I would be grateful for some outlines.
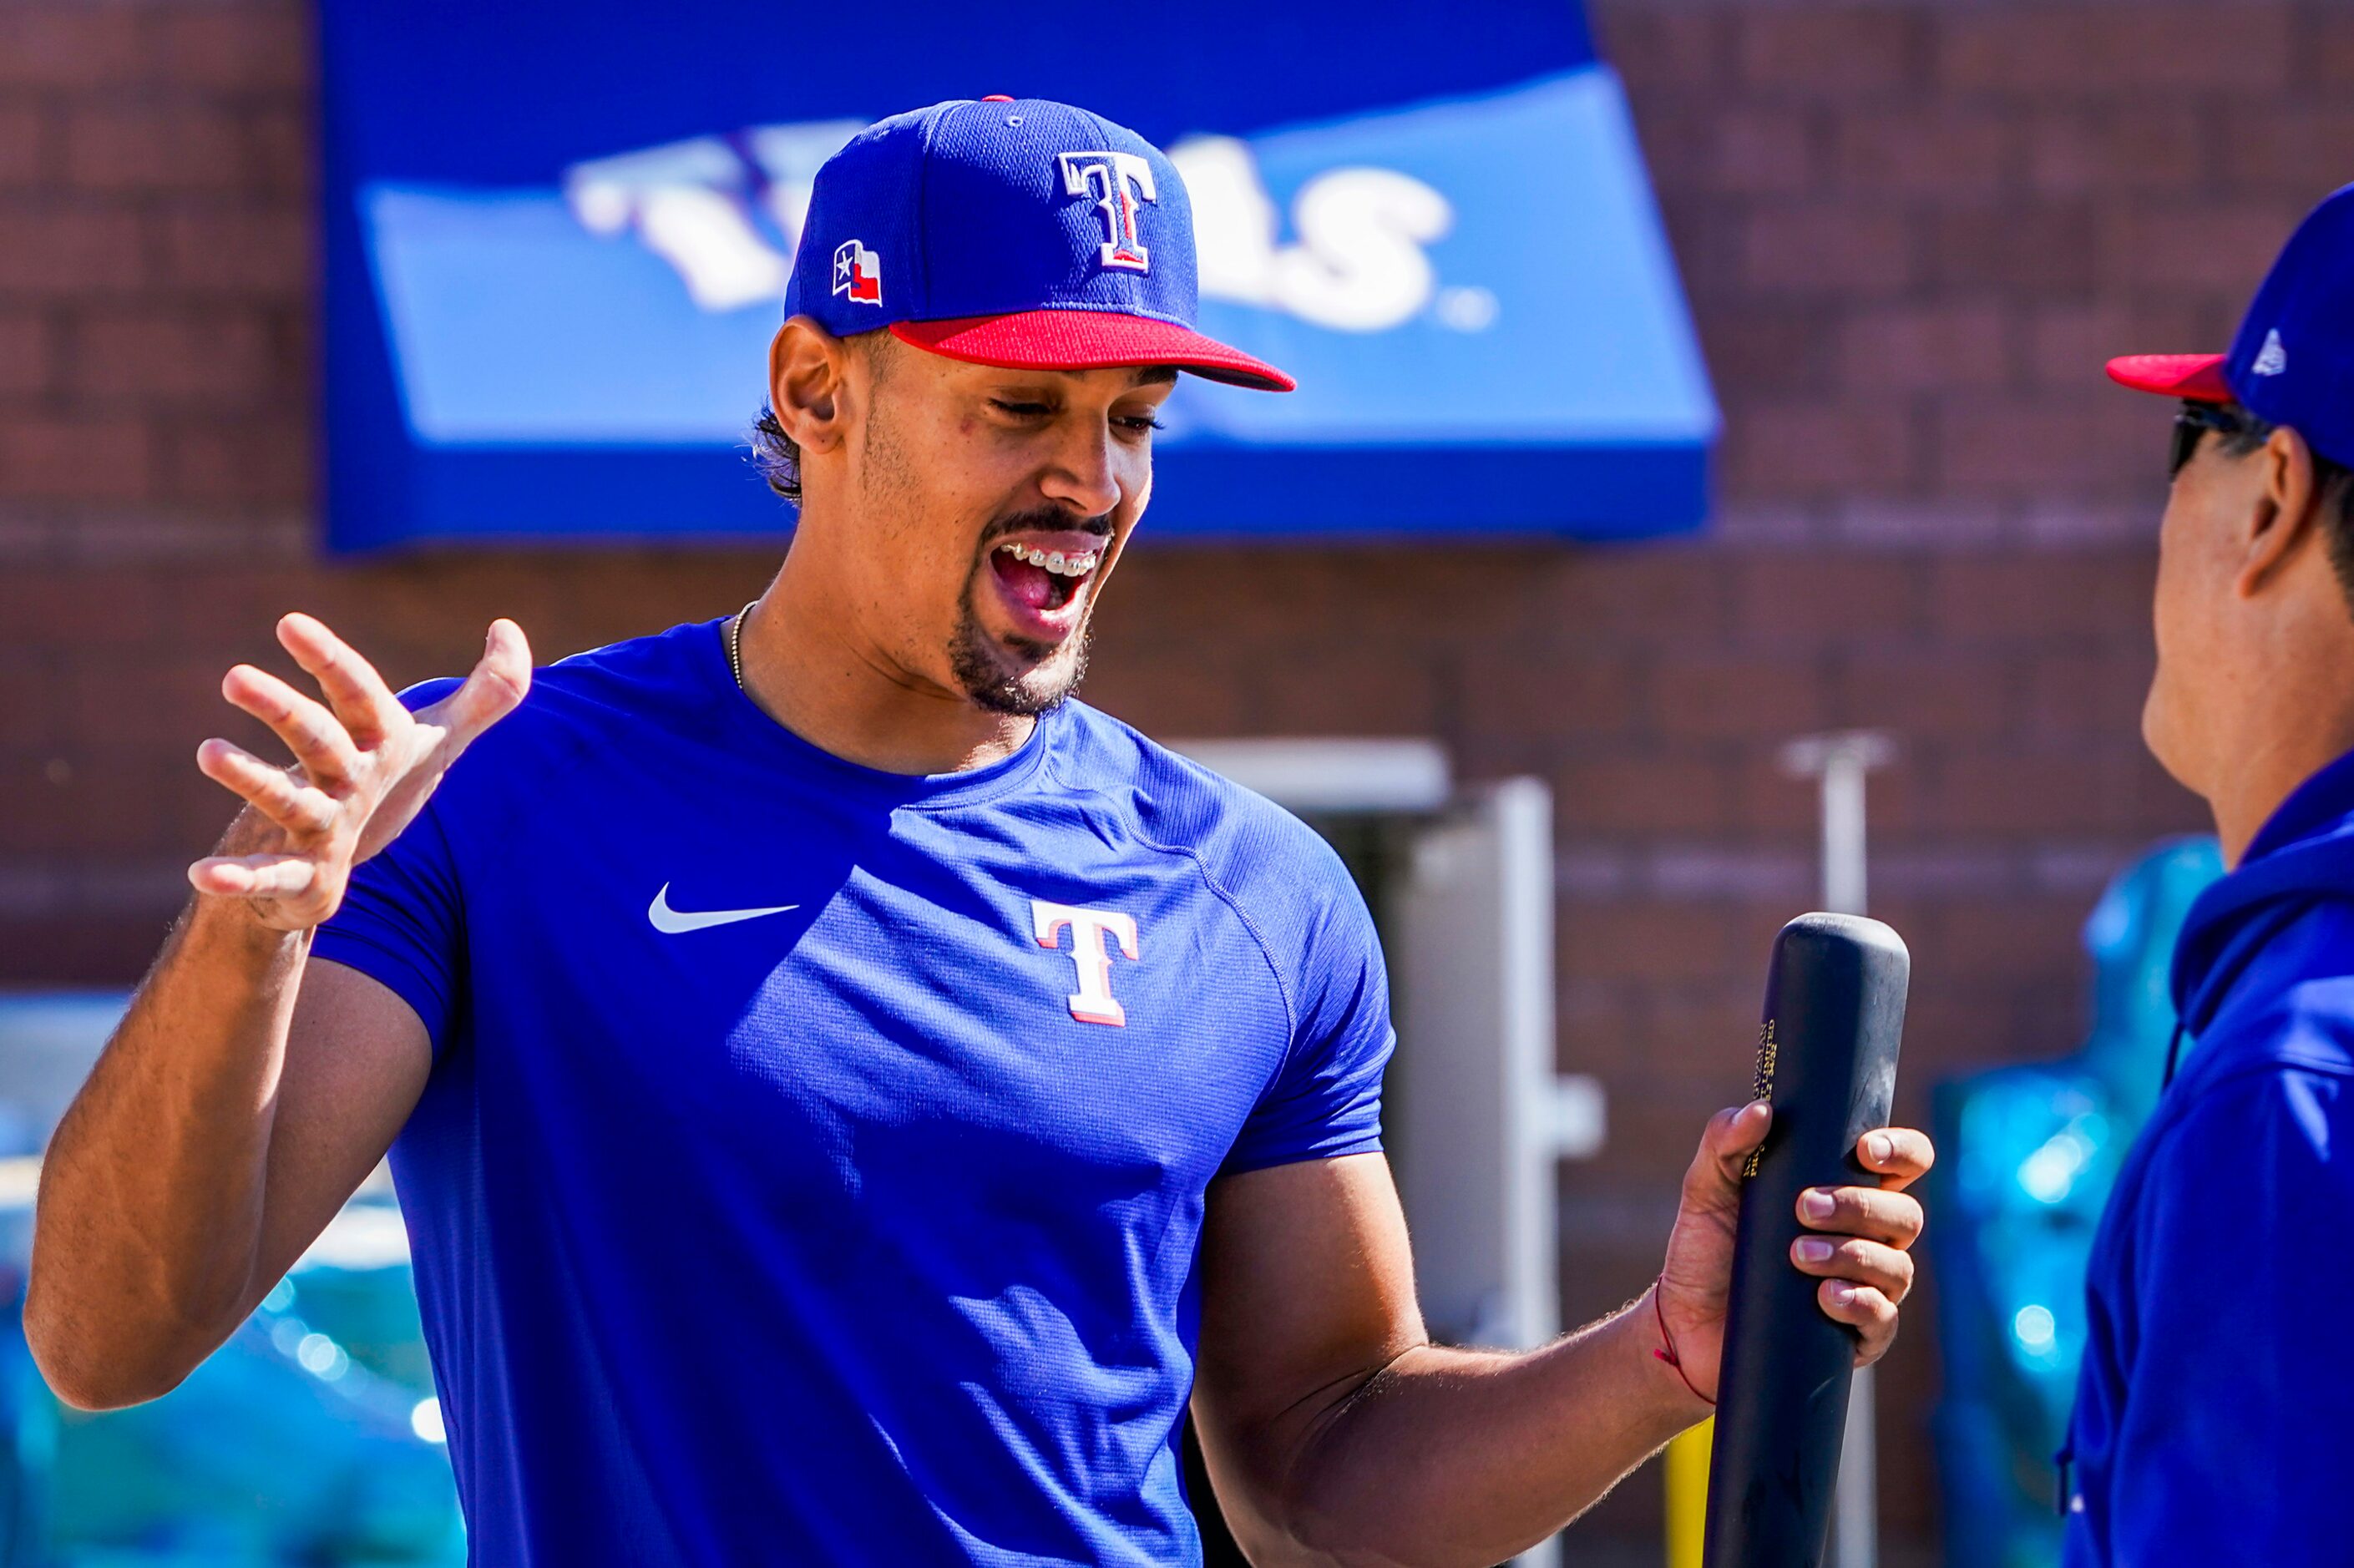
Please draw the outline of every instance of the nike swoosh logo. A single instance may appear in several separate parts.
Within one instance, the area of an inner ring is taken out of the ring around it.
[[[648,918],[655,929],[665,934],[680,934],[785,912],[797,908],[799,905],[697,912],[682,912],[672,908],[667,900],[668,883],[664,883],[648,909]]]

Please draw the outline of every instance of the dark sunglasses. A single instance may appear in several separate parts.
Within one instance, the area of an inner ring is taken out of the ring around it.
[[[2211,430],[2228,436],[2255,433],[2264,429],[2262,422],[2236,405],[2186,400],[2174,420],[2169,457],[2168,478],[2171,483],[2194,457],[2204,435]]]

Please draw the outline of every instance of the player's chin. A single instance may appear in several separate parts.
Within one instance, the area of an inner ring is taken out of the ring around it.
[[[1013,715],[1033,715],[1048,711],[1066,699],[1084,679],[1087,662],[1087,629],[1084,620],[1069,635],[1049,644],[1009,635],[987,633],[967,639],[953,655],[960,684],[976,704],[991,711]]]

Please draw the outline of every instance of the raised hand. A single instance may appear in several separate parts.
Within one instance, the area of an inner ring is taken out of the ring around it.
[[[372,666],[315,618],[294,612],[277,623],[278,641],[321,687],[323,705],[262,670],[242,663],[228,673],[221,686],[227,701],[269,726],[293,753],[293,767],[274,767],[225,739],[208,739],[197,749],[198,768],[250,805],[216,853],[190,865],[189,879],[200,895],[247,898],[257,920],[276,929],[303,931],[329,918],[341,905],[352,868],[380,851],[417,815],[451,764],[478,736],[522,702],[532,678],[529,648],[519,627],[504,618],[492,623],[481,660],[456,692],[413,715],[401,705]]]

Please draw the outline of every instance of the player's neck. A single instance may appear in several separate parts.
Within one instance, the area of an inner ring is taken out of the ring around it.
[[[986,766],[1018,751],[1035,726],[1035,718],[991,713],[964,697],[912,679],[853,633],[845,636],[839,616],[826,609],[827,594],[806,570],[795,571],[790,564],[747,614],[740,634],[744,685],[752,701],[778,723],[832,755],[865,767],[907,775],[951,773]]]
[[[2354,748],[2354,734],[2334,728],[2326,738],[2318,735],[2275,736],[2274,743],[2244,757],[2209,799],[2226,866],[2237,866],[2258,832],[2296,789],[2329,763]]]
[[[2220,753],[2213,787],[2206,791],[2227,867],[2238,865],[2256,834],[2298,787],[2325,767],[2354,749],[2354,637],[2339,647],[2313,649],[2235,688],[2229,702],[2238,722]]]

